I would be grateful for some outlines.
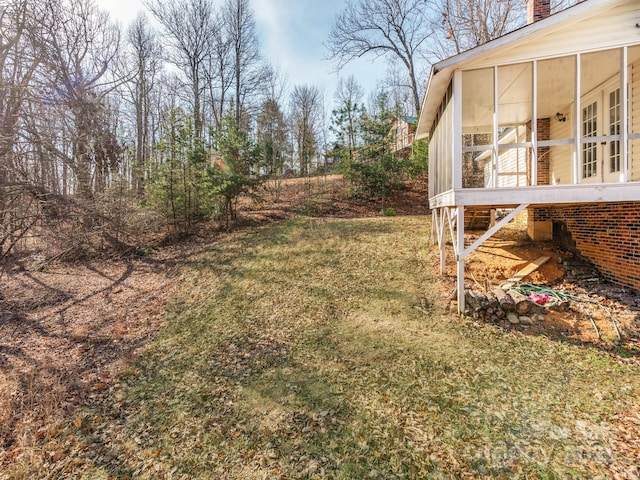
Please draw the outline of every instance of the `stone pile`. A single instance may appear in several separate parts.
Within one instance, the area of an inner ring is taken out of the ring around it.
[[[594,265],[577,257],[563,259],[562,264],[565,271],[565,280],[568,282],[580,283],[584,282],[589,283],[599,283],[602,281],[600,273]]]

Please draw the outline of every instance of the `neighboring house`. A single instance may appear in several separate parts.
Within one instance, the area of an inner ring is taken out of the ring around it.
[[[551,16],[548,0],[528,0],[529,24],[502,37],[433,65],[417,128],[416,139],[429,137],[429,201],[433,217],[433,233],[440,247],[441,269],[445,267],[445,230],[448,225],[456,252],[459,308],[464,309],[464,258],[521,211],[528,211],[528,235],[535,240],[547,240],[564,235],[563,242],[575,244],[575,250],[595,264],[609,280],[640,290],[640,0],[586,0]],[[470,246],[464,245],[464,222],[457,222],[469,209],[513,209]]]
[[[418,118],[414,116],[399,116],[393,123],[389,133],[391,140],[391,150],[395,153],[399,152],[404,155],[408,155],[412,144],[415,138],[416,127]]]
[[[325,156],[325,166],[330,169],[339,165],[341,161],[341,156],[343,147],[339,143],[335,143],[332,149],[325,153],[324,158]]]

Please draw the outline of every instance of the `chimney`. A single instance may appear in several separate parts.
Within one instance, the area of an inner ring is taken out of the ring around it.
[[[551,12],[550,0],[527,0],[527,25],[538,21],[550,16]]]

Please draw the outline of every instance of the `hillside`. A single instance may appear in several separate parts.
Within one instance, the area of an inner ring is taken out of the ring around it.
[[[428,245],[430,217],[422,215],[382,217],[376,204],[356,204],[321,217],[316,214],[347,201],[330,198],[338,193],[324,184],[312,202],[305,195],[295,207],[261,204],[241,219],[239,231],[202,230],[199,235],[173,246],[150,248],[148,255],[113,260],[97,259],[80,264],[50,264],[46,271],[15,270],[3,279],[1,374],[2,478],[315,478],[633,478],[638,475],[640,373],[636,366],[602,350],[549,336],[479,324],[449,315],[444,307],[447,287],[436,274],[437,255]],[[399,198],[394,208],[413,203]]]

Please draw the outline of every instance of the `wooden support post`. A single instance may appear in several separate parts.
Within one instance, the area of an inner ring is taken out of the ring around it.
[[[531,131],[531,141],[532,145],[531,156],[531,185],[537,185],[537,170],[538,148],[537,121],[538,111],[537,107],[538,99],[537,61],[535,59],[532,66],[533,67],[532,98],[532,108]]]
[[[457,206],[457,219],[456,238],[452,239],[457,246],[456,250],[457,250],[456,258],[457,264],[457,287],[458,309],[459,314],[463,313],[465,309],[465,299],[464,268],[464,258],[460,255],[464,250],[464,206]]]
[[[492,167],[493,171],[492,188],[498,188],[499,164],[499,137],[498,133],[499,127],[499,121],[498,117],[499,111],[499,104],[498,67],[494,65],[493,72],[493,127],[492,131],[493,143]]]
[[[573,149],[572,184],[581,184],[582,164],[581,166],[582,147],[581,118],[582,120],[581,103],[581,56],[579,52],[576,55],[574,87],[574,106],[575,110],[574,115],[574,125],[575,139]]]
[[[446,263],[446,252],[444,236],[445,230],[444,221],[445,223],[445,209],[441,207],[432,210],[432,218],[431,241],[432,245],[437,243],[440,261],[440,274],[443,275],[445,271]]]
[[[461,222],[464,223],[464,219],[460,220],[461,219],[456,218],[456,214],[457,210],[452,207],[446,207],[447,218],[449,229],[450,236],[454,250],[454,254],[456,257],[459,253],[457,249],[458,245],[456,241],[456,225]]]
[[[621,108],[620,125],[621,130],[620,133],[620,156],[622,165],[621,166],[622,171],[620,181],[623,182],[628,182],[630,175],[630,168],[628,156],[629,145],[628,144],[628,88],[628,51],[626,46],[622,48],[621,57],[621,86],[620,84],[621,94],[620,104]]]
[[[437,241],[437,229],[436,224],[437,218],[436,213],[437,211],[438,210],[434,209],[430,212],[432,213],[431,230],[430,243],[431,245],[435,245]]]
[[[440,273],[442,276],[445,272],[446,264],[446,248],[444,236],[445,234],[445,208],[439,208],[437,217],[438,227],[437,225],[438,233],[438,243],[440,259]]]

